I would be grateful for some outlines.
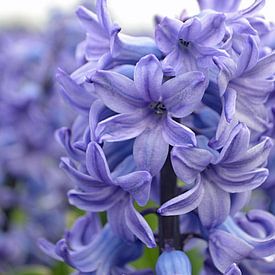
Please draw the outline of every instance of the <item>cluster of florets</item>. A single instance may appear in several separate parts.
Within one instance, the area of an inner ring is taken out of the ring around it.
[[[77,60],[83,64],[70,75],[60,69],[57,75],[63,96],[79,114],[72,128],[61,128],[56,136],[69,155],[61,160],[61,166],[74,181],[75,187],[68,192],[69,203],[87,212],[56,246],[42,239],[40,245],[44,251],[56,259],[65,261],[81,274],[153,274],[151,270],[133,270],[129,263],[141,256],[143,245],[153,249],[160,241],[160,232],[154,232],[145,220],[146,206],[149,200],[157,205],[156,214],[160,216],[179,216],[182,241],[180,248],[166,243],[156,265],[156,274],[191,274],[191,264],[184,251],[196,248],[204,258],[203,274],[253,274],[252,269],[265,274],[274,274],[275,240],[275,217],[266,209],[253,209],[249,202],[253,189],[260,190],[270,174],[266,167],[272,146],[274,115],[272,104],[274,86],[275,58],[267,38],[273,27],[257,14],[264,4],[263,0],[257,0],[247,9],[239,9],[240,1],[199,0],[201,12],[193,17],[185,15],[178,19],[156,18],[155,38],[124,35],[118,25],[114,24],[108,14],[105,0],[97,0],[96,14],[81,6],[76,13],[86,29],[87,36],[77,49]],[[179,181],[175,197],[163,203],[160,199],[162,172],[167,159]],[[98,219],[98,212],[107,212],[107,221],[102,230]],[[268,188],[272,188],[273,181],[269,179]],[[145,210],[138,212],[138,205]]]
[[[77,29],[76,20],[57,12],[52,14],[50,22],[44,30],[38,31],[31,31],[26,28],[13,26],[9,28],[2,28],[0,32],[0,134],[0,239],[0,274],[15,273],[19,272],[16,268],[30,264],[49,263],[49,261],[37,246],[37,238],[43,236],[55,241],[62,234],[65,224],[65,214],[68,207],[64,194],[70,186],[63,172],[57,167],[62,151],[59,145],[53,138],[55,130],[66,124],[70,124],[73,118],[58,94],[55,78],[55,72],[58,65],[62,64],[71,71],[75,69],[74,53],[77,44],[82,38],[82,33]]]

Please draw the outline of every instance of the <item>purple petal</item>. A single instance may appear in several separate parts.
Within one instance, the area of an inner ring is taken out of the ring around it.
[[[162,136],[162,130],[160,126],[151,129],[147,128],[141,135],[139,135],[136,139],[134,143],[133,153],[134,157],[138,170],[143,170],[148,171],[154,176],[160,171],[164,164],[168,154],[169,145],[165,141]]]
[[[59,256],[56,254],[55,250],[56,246],[50,242],[45,239],[42,239],[42,238],[38,240],[38,245],[41,250],[46,254],[54,259],[59,261],[63,261],[63,259]]]
[[[239,158],[235,159],[234,164],[237,167],[242,171],[244,168],[247,172],[247,170],[251,170],[256,169],[256,168],[265,166],[267,164],[267,160],[270,152],[273,146],[273,142],[270,138],[266,137],[261,142],[250,148],[248,150],[246,153],[239,155]]]
[[[204,74],[200,72],[190,72],[188,73],[182,74],[165,82],[162,86],[162,91],[163,101],[168,111],[172,116],[180,118],[188,115],[194,111],[194,110],[200,102],[202,98],[206,88],[207,83],[206,83]]]
[[[78,170],[76,168],[68,158],[62,158],[61,160],[60,167],[64,169],[71,178],[76,182],[77,186],[83,190],[88,192],[90,191],[94,191],[102,188],[106,186],[107,185],[100,180],[92,178],[91,176],[81,172]]]
[[[161,90],[161,86],[163,77],[162,68],[160,63],[158,59],[153,55],[147,55],[138,62],[136,66],[134,78],[135,85],[139,93],[144,100],[148,102],[156,102],[160,101],[161,93],[160,95]]]
[[[165,17],[157,26],[156,28],[155,37],[157,44],[161,51],[167,54],[171,52],[177,45],[178,38],[178,34],[183,23],[179,20],[175,19],[171,19],[167,17]]]
[[[274,75],[275,67],[275,53],[273,53],[260,59],[254,68],[253,68],[248,72],[245,75],[245,76],[250,78],[251,79],[255,78],[260,79],[266,79]]]
[[[95,132],[98,124],[102,118],[105,114],[106,112],[107,114],[109,109],[105,108],[107,107],[99,100],[95,100],[90,109],[89,116],[89,127],[90,131],[91,141],[99,142],[99,141],[96,136],[96,134]]]
[[[241,210],[249,201],[251,197],[251,191],[246,191],[248,192],[234,193],[230,194],[231,200],[231,205],[230,214],[231,216],[235,216],[235,214]]]
[[[142,216],[134,207],[131,201],[130,200],[128,205],[127,205],[125,213],[126,217],[126,221],[130,229],[135,235],[138,239],[142,241],[147,247],[151,248],[156,247],[156,243],[154,237],[154,235],[150,227]]]
[[[215,230],[209,237],[209,250],[213,261],[215,265],[221,272],[225,272],[232,264],[237,263],[241,261],[249,255],[253,248],[253,247],[248,244],[240,239],[230,234],[230,233],[219,230]]]
[[[127,114],[121,114],[113,116],[102,121],[98,124],[95,132],[96,138],[99,142],[106,141],[110,142],[127,140],[139,136],[143,132],[147,125],[146,115],[140,112],[134,113],[135,112]]]
[[[195,180],[199,173],[203,171],[209,164],[213,158],[213,155],[207,150],[199,148],[193,147],[174,147],[171,152],[171,159],[174,170],[176,174],[183,182],[187,183],[191,183]]]
[[[196,43],[199,43],[200,45],[207,46],[212,47],[210,46],[215,46],[219,43],[221,42],[225,35],[225,22],[226,16],[222,13],[217,13],[211,12],[213,13],[208,13],[200,18],[201,25],[201,29],[199,33],[199,37],[196,39]]]
[[[194,132],[187,127],[179,123],[174,120],[168,115],[167,117],[163,119],[163,128],[162,133],[164,140],[168,143],[173,146],[188,145],[196,145],[196,138]]]
[[[97,71],[92,78],[96,91],[97,95],[103,102],[106,106],[116,112],[121,113],[130,113],[137,109],[141,108],[145,106],[145,102],[140,97],[136,89],[133,81],[127,77],[115,72],[107,71]]]
[[[194,186],[189,190],[182,194],[166,202],[158,209],[158,213],[163,216],[183,215],[192,211],[196,208],[197,208],[203,198],[205,190],[204,189],[203,185],[201,184],[200,177],[199,177],[196,182]]]
[[[214,228],[224,222],[230,212],[230,195],[226,192],[221,189],[212,182],[209,181],[203,177],[203,183],[205,189],[203,198],[200,203],[198,207],[198,211],[201,222],[204,227],[208,229]]]
[[[143,57],[149,54],[154,54],[156,57],[161,58],[162,54],[156,45],[154,40],[152,38],[144,36],[131,36],[120,33],[113,32],[111,39],[111,54],[113,58],[117,60],[122,61],[129,63],[135,63]]]
[[[242,51],[239,57],[236,74],[236,76],[239,76],[246,71],[248,71],[253,68],[257,64],[259,56],[259,50],[257,44],[257,42],[250,36],[248,36],[248,38],[245,44],[245,48]]]
[[[224,93],[225,92],[230,80],[236,75],[237,65],[231,58],[220,56],[222,57],[214,57],[213,60],[216,65],[219,69],[218,82],[218,84],[220,95],[223,95]]]
[[[69,244],[71,249],[73,250],[77,250],[88,244],[94,239],[97,234],[101,232],[101,226],[99,218],[97,214],[93,213],[89,213],[89,214],[84,216],[77,219],[70,231],[67,232],[66,236],[66,240]]]
[[[108,12],[107,5],[107,0],[97,0],[96,5],[96,10],[99,22],[103,28],[107,33],[111,34],[111,33],[113,29],[113,24]]]
[[[59,69],[57,74],[56,75],[57,80],[62,87],[61,93],[65,100],[67,100],[72,107],[76,108],[77,111],[84,112],[86,115],[89,110],[91,105],[95,99],[95,97],[90,94],[82,87],[74,82],[70,76],[60,69]]]
[[[83,161],[85,158],[85,152],[74,146],[74,144],[72,144],[72,134],[70,129],[65,127],[62,127],[56,131],[56,137],[58,141],[66,150],[66,151],[71,158],[78,161]]]
[[[242,275],[242,273],[238,266],[234,263],[235,264],[233,264],[226,269],[225,274],[226,275]]]
[[[68,196],[69,203],[83,210],[93,212],[100,212],[108,210],[113,208],[115,204],[117,204],[119,200],[123,198],[124,197],[126,193],[122,191],[119,187],[109,186],[111,187],[103,187],[99,190],[88,193],[80,191],[74,190],[69,191]]]
[[[265,0],[255,0],[255,2],[249,7],[243,10],[239,11],[239,14],[244,17],[250,17],[252,16],[264,7],[265,3]]]
[[[216,168],[215,170],[210,172],[210,175],[217,185],[221,188],[227,192],[231,193],[240,192],[244,192],[252,190],[258,187],[265,181],[269,174],[267,169],[263,168],[255,169],[254,171],[244,172],[240,172],[236,169]]]
[[[86,167],[91,177],[103,182],[103,183],[112,185],[113,183],[108,165],[106,158],[102,149],[99,145],[94,142],[91,142],[88,146],[86,153]]]
[[[103,28],[98,21],[97,16],[92,12],[84,7],[79,7],[77,11],[76,12],[79,18],[86,29],[87,33],[86,44],[86,52],[85,50],[86,56],[90,62],[92,60],[96,62],[99,58],[110,50],[110,41],[108,31]]]
[[[224,94],[224,98],[223,96],[224,102],[224,113],[227,120],[229,122],[232,120],[235,114],[236,107],[237,93],[234,89],[230,88],[227,88]]]
[[[127,208],[130,207],[129,202],[130,201],[129,196],[126,192],[125,195],[118,203],[108,210],[107,214],[108,216],[108,222],[109,222],[114,233],[125,240],[131,242],[135,241],[134,232],[133,233],[131,229],[130,231],[127,221],[127,218],[128,220],[126,213]]]
[[[116,178],[116,184],[117,184],[125,191],[130,193],[137,202],[139,205],[144,206],[148,202],[150,194],[152,177],[151,176],[148,172],[144,171],[137,171],[132,173],[131,173],[124,176],[119,176],[121,177]]]
[[[247,152],[250,140],[250,132],[246,125],[239,123],[238,125],[233,128],[225,144],[224,145],[219,157],[216,162],[230,163],[232,162],[240,156]]]
[[[194,17],[183,23],[183,24],[178,35],[178,38],[188,42],[192,41],[192,42],[198,38],[201,33],[201,28],[202,28],[200,20],[196,17]]]
[[[72,73],[71,76],[72,80],[76,82],[78,85],[83,84],[86,80],[91,78],[92,75],[96,72],[97,68],[97,60],[95,61],[90,61],[81,66]]]

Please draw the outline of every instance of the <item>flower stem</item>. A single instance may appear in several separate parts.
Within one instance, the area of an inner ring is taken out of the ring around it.
[[[160,253],[166,248],[170,248],[181,249],[181,245],[179,227],[179,220],[178,216],[159,216],[159,243]],[[170,156],[171,146],[169,152],[169,153],[165,163],[161,171],[160,186],[160,203],[162,204],[171,199],[177,195],[177,178],[172,167]]]

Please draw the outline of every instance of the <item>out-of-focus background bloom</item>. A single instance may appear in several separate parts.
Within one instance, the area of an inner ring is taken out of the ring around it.
[[[59,0],[0,0],[0,274],[69,274],[69,270],[60,264],[52,263],[38,248],[36,244],[37,238],[42,237],[54,242],[60,237],[72,216],[77,215],[67,204],[66,192],[70,187],[70,183],[58,166],[62,151],[54,139],[55,130],[63,126],[70,126],[75,116],[72,111],[67,109],[66,105],[59,96],[58,88],[55,82],[55,75],[58,67],[65,68],[70,74],[79,64],[75,63],[75,52],[77,44],[84,39],[84,32],[75,15],[74,10],[79,3],[93,8],[95,1]],[[136,1],[116,0],[109,0],[109,8],[115,21],[119,23],[125,33],[129,32],[138,33],[149,33],[153,36],[153,21],[154,15],[179,16],[185,9],[192,14],[199,10],[196,0],[140,0]],[[267,0],[263,13],[267,19],[274,21],[275,0]],[[245,7],[252,3],[252,0],[244,0],[241,5]]]

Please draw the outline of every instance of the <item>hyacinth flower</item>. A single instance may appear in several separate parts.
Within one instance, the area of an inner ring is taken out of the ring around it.
[[[165,59],[163,61],[164,71],[170,75],[177,75],[186,72],[197,70],[201,70],[205,71],[211,62],[213,56],[227,56],[227,54],[219,45],[224,37],[226,32],[225,23],[225,15],[221,13],[209,12],[198,16],[192,17],[184,22],[176,19],[172,19],[165,17],[156,28],[156,34],[155,34],[158,47],[160,48],[165,55]]]
[[[84,7],[80,7],[77,11],[77,15],[87,31],[86,40],[80,44],[79,56],[84,56],[82,59],[89,61],[72,74],[73,79],[79,83],[82,83],[94,73],[96,69],[103,69],[111,68],[116,65],[123,64],[135,64],[141,57],[151,53],[159,57],[162,55],[152,38],[143,36],[130,36],[119,32],[122,30],[118,25],[113,23],[107,9],[107,0],[99,0],[96,5],[96,14]]]
[[[97,1],[97,14],[80,7],[77,13],[87,30],[86,40],[78,47],[77,57],[81,66],[70,75],[60,69],[57,75],[63,97],[78,114],[72,128],[62,127],[57,134],[59,141],[66,150],[68,157],[62,159],[61,166],[73,180],[74,188],[68,192],[69,203],[89,213],[107,212],[106,226],[98,231],[98,236],[103,236],[106,231],[111,232],[114,239],[124,241],[129,247],[144,243],[146,251],[158,245],[160,256],[155,267],[156,274],[191,274],[191,264],[187,256],[192,249],[198,250],[204,260],[202,274],[250,275],[249,271],[256,263],[260,263],[259,270],[273,270],[271,262],[274,252],[274,216],[255,210],[241,214],[251,206],[249,202],[255,190],[261,187],[268,177],[268,156],[273,145],[269,137],[274,121],[272,114],[272,91],[274,87],[273,52],[263,47],[262,36],[270,32],[268,23],[256,15],[265,1],[256,1],[246,9],[238,10],[240,1],[198,1],[202,10],[198,15],[182,18],[181,20],[165,18],[156,22],[155,42],[142,44],[140,37],[131,44],[124,40],[119,28],[110,19],[105,1]],[[109,274],[119,271],[128,274],[124,269],[131,260],[123,261],[122,265],[108,265],[108,248],[91,252],[83,248],[83,254],[70,245],[70,240],[66,238],[54,246],[44,241],[44,249],[50,255],[66,262],[80,273],[97,272],[89,258],[96,254],[95,263],[106,262]],[[146,221],[148,213],[158,216],[158,230],[152,230]],[[147,203],[153,200],[155,207],[151,208]],[[119,252],[112,257],[124,258]],[[137,257],[147,257],[141,251]],[[252,114],[251,110],[257,106],[258,110]],[[103,246],[105,241],[99,238]]]
[[[228,217],[225,222],[209,233],[209,249],[212,260],[217,269],[223,272],[235,263],[240,263],[239,268],[242,269],[242,265],[247,266],[256,259],[260,259],[268,264],[268,257],[274,257],[275,250],[274,246],[275,238],[275,221],[274,216],[266,212],[259,210],[251,210],[245,215],[238,213],[234,218]],[[247,258],[251,261],[247,261],[242,264],[242,261]]]
[[[127,157],[120,163],[116,163],[117,167],[114,171],[110,172],[106,158],[101,147],[95,143],[89,143],[86,154],[87,159],[86,162],[87,174],[79,171],[66,160],[63,160],[62,165],[65,170],[75,179],[78,188],[70,191],[68,195],[70,203],[86,211],[107,211],[109,223],[115,233],[127,240],[133,241],[135,239],[134,235],[142,241],[149,247],[154,247],[155,243],[153,234],[149,227],[141,215],[137,212],[133,206],[132,198],[136,200],[140,205],[145,205],[149,199],[151,179],[151,175],[145,171],[134,171],[132,156]]]
[[[58,241],[55,245],[43,239],[38,242],[43,251],[57,260],[65,262],[81,272],[79,274],[109,275],[110,274],[116,275],[122,274],[151,275],[150,271],[136,272],[127,266],[127,263],[136,259],[141,255],[143,248],[142,244],[138,241],[134,243],[128,243],[114,234],[108,224],[102,229],[97,215],[89,212],[87,215],[77,220],[71,230],[66,232],[64,238]]]
[[[167,215],[184,214],[198,206],[198,212],[201,220],[206,228],[213,223],[213,219],[218,223],[223,220],[229,215],[230,209],[230,193],[238,193],[253,190],[262,184],[268,176],[268,171],[265,167],[268,155],[272,147],[272,143],[270,139],[266,138],[260,143],[253,147],[249,147],[250,135],[248,128],[242,124],[238,124],[233,130],[227,142],[219,153],[207,148],[198,148],[174,147],[171,155],[173,167],[175,172],[180,179],[187,183],[191,183],[195,181],[196,183],[189,191],[165,203],[158,211],[163,215]],[[216,209],[218,205],[218,214],[211,209]],[[197,159],[200,155],[200,161]]]
[[[200,72],[190,72],[171,79],[163,83],[163,74],[160,62],[154,55],[143,56],[136,66],[133,80],[114,72],[103,71],[99,71],[94,75],[92,79],[97,95],[105,105],[118,114],[100,122],[97,127],[95,132],[99,142],[107,141],[113,142],[131,139],[136,137],[133,150],[134,157],[137,164],[140,169],[146,169],[155,175],[160,171],[167,157],[169,145],[194,145],[196,142],[194,133],[188,128],[174,120],[173,118],[181,118],[186,116],[194,110],[202,98],[206,83],[204,75]]]
[[[274,88],[274,81],[272,78],[274,74],[275,64],[275,55],[271,54],[260,59],[257,43],[252,37],[248,37],[244,47],[237,60],[237,64],[228,59],[224,59],[221,63],[216,57],[215,61],[220,70],[217,83],[218,83],[220,96],[223,96],[224,104],[224,111],[227,121],[229,121],[233,118],[235,114],[238,119],[246,124],[251,130],[265,132],[269,126],[268,112],[265,106],[267,99]]]

